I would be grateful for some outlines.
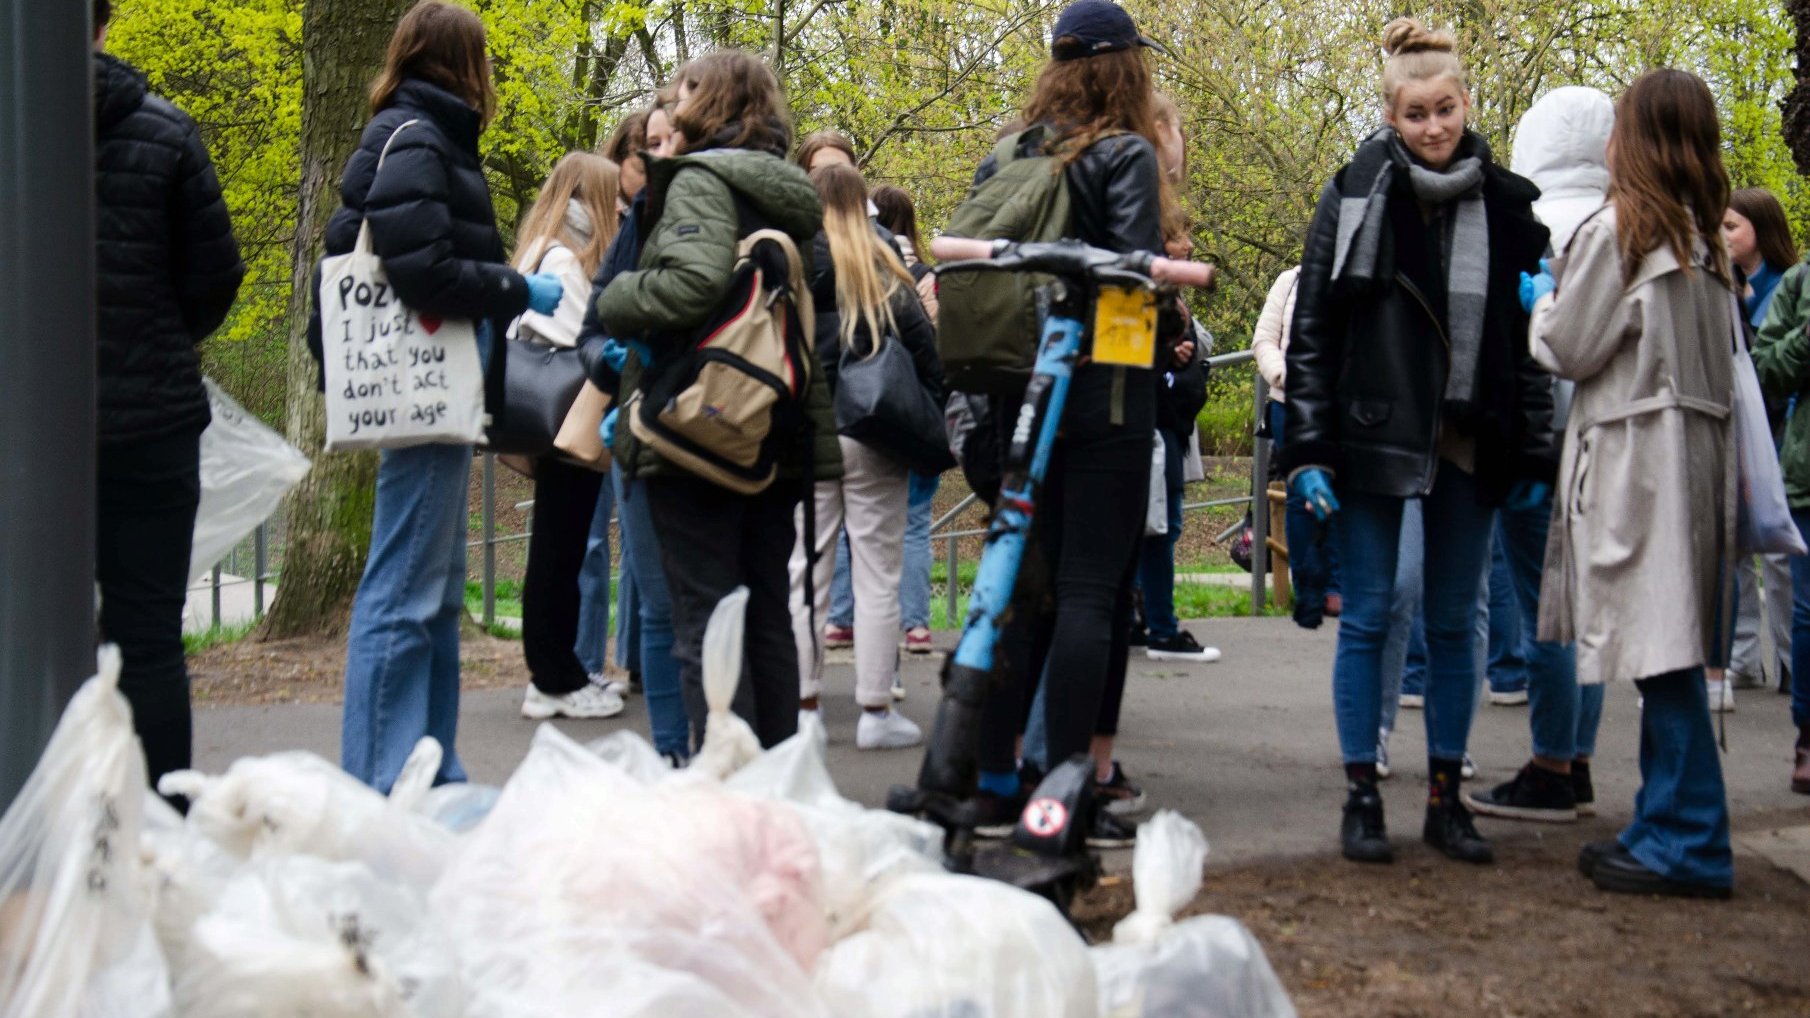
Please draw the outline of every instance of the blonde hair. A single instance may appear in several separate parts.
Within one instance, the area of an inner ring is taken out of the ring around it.
[[[1462,88],[1467,86],[1464,70],[1455,53],[1457,41],[1449,31],[1429,29],[1416,18],[1402,17],[1390,22],[1384,30],[1383,47],[1388,56],[1382,76],[1382,91],[1385,105],[1393,110],[1400,86],[1409,82],[1431,80],[1447,76],[1454,78]]]
[[[865,322],[872,336],[873,349],[877,352],[887,333],[896,328],[890,301],[902,286],[910,290],[915,284],[897,252],[882,241],[867,217],[867,185],[859,171],[848,165],[831,164],[810,172],[823,206],[823,225],[835,274],[836,301],[840,319],[839,341],[845,349],[852,345],[858,324]]]
[[[578,151],[563,156],[548,176],[519,233],[515,266],[520,272],[533,272],[547,249],[556,243],[573,251],[587,276],[594,275],[618,230],[617,210],[621,173],[616,163],[592,152]],[[589,238],[577,237],[567,222],[567,209],[576,200],[592,222]]]

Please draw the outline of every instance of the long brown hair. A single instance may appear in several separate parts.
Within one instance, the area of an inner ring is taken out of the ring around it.
[[[691,96],[672,112],[674,127],[683,134],[688,150],[708,141],[730,148],[744,148],[778,134],[777,143],[789,148],[792,122],[776,76],[762,59],[744,51],[726,48],[695,59],[683,66],[675,76],[676,86],[690,88]],[[738,130],[726,140],[715,137],[733,124]]]
[[[859,167],[859,160],[851,140],[840,132],[833,130],[819,130],[805,137],[800,143],[794,158],[795,164],[809,172],[811,161],[818,153],[827,149],[841,152],[848,157],[850,165]]]
[[[1757,249],[1764,263],[1781,272],[1797,262],[1799,253],[1784,210],[1774,193],[1762,188],[1742,188],[1732,192],[1727,207],[1749,221],[1753,227]]]
[[[913,202],[909,194],[901,188],[891,185],[881,185],[872,189],[869,196],[879,213],[878,218],[879,223],[897,236],[904,238],[911,249],[914,257],[919,263],[927,263],[925,247],[921,235]]]
[[[619,167],[615,162],[593,153],[580,151],[562,157],[547,178],[518,235],[516,267],[521,272],[534,272],[548,247],[557,243],[574,252],[587,277],[594,275],[618,230]],[[574,201],[583,209],[590,222],[590,236],[582,236],[568,224],[568,210]]]
[[[852,344],[858,324],[866,322],[876,351],[888,332],[896,328],[890,301],[902,286],[910,290],[915,284],[896,251],[882,241],[867,219],[867,185],[859,171],[849,166],[831,163],[810,173],[823,207],[823,225],[835,274],[836,300],[840,318],[840,343],[846,348]]]
[[[1720,128],[1712,93],[1698,76],[1675,69],[1659,69],[1642,76],[1624,93],[1617,105],[1609,146],[1610,180],[1608,196],[1616,207],[1618,243],[1624,267],[1624,281],[1633,281],[1648,253],[1664,245],[1669,248],[1687,273],[1692,271],[1694,239],[1699,238],[1708,246],[1712,273],[1725,283],[1733,283],[1719,227],[1727,206],[1731,187],[1720,155]]]
[[[1131,48],[1084,57],[1049,61],[1042,71],[1022,116],[1027,124],[1048,123],[1060,132],[1045,144],[1066,166],[1102,136],[1119,131],[1141,135],[1154,146],[1158,143],[1152,81],[1141,47]],[[1071,36],[1056,40],[1053,48],[1060,52],[1065,45],[1079,44]]]
[[[608,138],[598,146],[597,153],[620,166],[628,159],[636,157],[647,148],[647,123],[654,107],[650,108],[629,113],[614,128]]]
[[[474,12],[441,0],[420,0],[401,17],[389,42],[383,68],[370,88],[370,107],[373,114],[387,108],[404,80],[417,77],[451,92],[479,112],[483,124],[488,125],[495,111],[496,97],[487,50],[487,39],[483,21]]]

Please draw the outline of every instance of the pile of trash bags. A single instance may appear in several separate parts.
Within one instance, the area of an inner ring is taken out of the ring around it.
[[[111,648],[68,708],[34,774],[0,823],[0,1018],[626,1018],[630,1016],[958,1018],[1264,1018],[1295,1014],[1258,944],[1238,922],[1224,917],[1171,918],[1198,891],[1207,845],[1198,828],[1175,813],[1160,813],[1145,826],[1133,865],[1139,904],[1106,945],[1091,948],[1047,900],[1001,883],[944,871],[939,828],[840,798],[825,766],[823,730],[814,724],[765,754],[727,707],[740,663],[742,594],[720,605],[707,638],[711,741],[689,769],[673,772],[643,739],[623,731],[585,746],[542,725],[524,762],[504,786],[431,785],[441,748],[425,739],[388,798],[313,755],[294,751],[238,760],[221,775],[170,774],[162,790],[192,800],[186,819],[144,790],[145,774]]]

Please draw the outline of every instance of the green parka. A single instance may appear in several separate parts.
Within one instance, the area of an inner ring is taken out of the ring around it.
[[[1810,319],[1810,261],[1791,267],[1779,282],[1753,346],[1752,356],[1761,385],[1769,397],[1782,402],[1810,391],[1810,334],[1805,331]],[[1787,422],[1779,452],[1788,503],[1794,510],[1810,508],[1810,414],[1801,404]]]
[[[779,229],[793,238],[808,266],[812,240],[821,227],[821,209],[814,186],[803,171],[770,152],[748,149],[711,149],[670,158],[647,157],[646,239],[635,271],[620,273],[596,299],[597,318],[610,335],[645,340],[658,364],[678,358],[692,331],[704,323],[726,297],[741,234],[736,197],[746,204],[763,226]],[[841,478],[843,469],[833,408],[821,365],[813,361],[805,408],[815,430],[813,476],[820,480]],[[625,420],[615,430],[613,453],[629,477],[676,473],[678,469],[638,441]],[[624,397],[640,388],[644,367],[633,352],[623,366],[621,392]],[[781,457],[779,477],[797,480],[805,474],[801,455]]]

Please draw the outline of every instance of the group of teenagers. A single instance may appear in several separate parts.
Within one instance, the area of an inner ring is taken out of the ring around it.
[[[1733,633],[1737,482],[1731,397],[1742,346],[1779,409],[1784,477],[1794,511],[1810,514],[1810,423],[1790,412],[1810,377],[1810,289],[1776,199],[1730,188],[1710,89],[1685,71],[1653,70],[1615,99],[1588,88],[1560,88],[1537,101],[1518,125],[1511,170],[1468,125],[1472,102],[1452,36],[1400,18],[1385,28],[1380,127],[1321,191],[1299,266],[1276,282],[1256,333],[1299,568],[1337,577],[1334,710],[1347,783],[1339,836],[1349,859],[1391,861],[1380,786],[1408,646],[1422,641],[1429,778],[1423,840],[1452,859],[1491,861],[1472,814],[1566,820],[1592,804],[1589,770],[1605,682],[1631,679],[1641,687],[1641,790],[1621,837],[1584,848],[1579,869],[1604,890],[1723,898],[1733,885],[1728,812],[1709,709]],[[532,337],[595,352],[591,383],[626,403],[680,357],[728,294],[743,239],[762,229],[784,233],[805,260],[815,345],[800,402],[809,438],[781,454],[775,482],[752,494],[729,490],[662,456],[614,411],[602,423],[614,464],[607,474],[549,457],[535,461],[534,531],[523,598],[528,717],[614,715],[629,689],[606,680],[612,514],[622,533],[618,653],[644,694],[655,748],[681,766],[704,734],[702,641],[712,610],[738,586],[748,589],[742,674],[733,707],[769,748],[816,722],[825,643],[854,642],[859,747],[914,746],[923,733],[895,708],[898,649],[928,650],[927,610],[902,619],[900,585],[927,593],[930,478],[838,430],[832,404],[839,365],[897,342],[938,404],[948,396],[934,331],[937,295],[906,194],[866,184],[847,139],[821,132],[797,147],[777,77],[757,56],[726,49],[690,61],[600,148],[559,161],[506,253],[479,150],[496,99],[482,21],[445,0],[421,0],[398,22],[325,237],[328,255],[351,251],[364,225],[399,298],[420,313],[472,320],[493,383],[503,343]],[[1130,845],[1143,796],[1112,757],[1132,641],[1201,661],[1214,658],[1164,613],[1179,518],[1180,458],[1203,398],[1206,336],[1174,294],[1163,294],[1150,370],[1077,362],[982,722],[977,799],[982,835],[1007,831],[1049,765],[1089,755],[1098,776],[1089,843]],[[422,735],[442,743],[441,783],[466,779],[456,748],[470,445],[426,445],[382,451],[368,555],[349,631],[341,762],[352,776],[387,790]],[[1072,204],[1071,236],[1108,251],[1189,255],[1181,116],[1152,87],[1148,39],[1108,0],[1079,0],[1061,12],[1035,90],[1002,140],[1017,155],[1054,156]],[[1529,657],[1532,758],[1511,783],[1461,793],[1488,624],[1493,553],[1522,618],[1538,626]],[[152,104],[149,119],[176,132],[196,222],[221,225],[218,298],[160,339],[199,391],[192,346],[217,324],[242,272],[206,154],[179,111]],[[157,773],[187,764],[186,682],[179,658],[127,652],[127,691]],[[978,494],[996,496],[1015,400],[971,395],[950,400],[954,452]],[[1792,665],[1810,649],[1810,560],[1791,559]],[[1147,540],[1154,433],[1167,432],[1168,537]],[[1793,789],[1810,793],[1810,682],[1791,685],[1798,745]],[[847,559],[853,619],[826,619],[839,557]],[[147,103],[141,76],[100,55],[96,72]],[[115,628],[130,642],[132,590],[116,582]],[[190,456],[205,410],[173,427]],[[998,171],[999,149],[976,169],[977,187]],[[1133,590],[1142,587],[1147,619],[1134,624]],[[121,404],[172,402],[125,390]]]

